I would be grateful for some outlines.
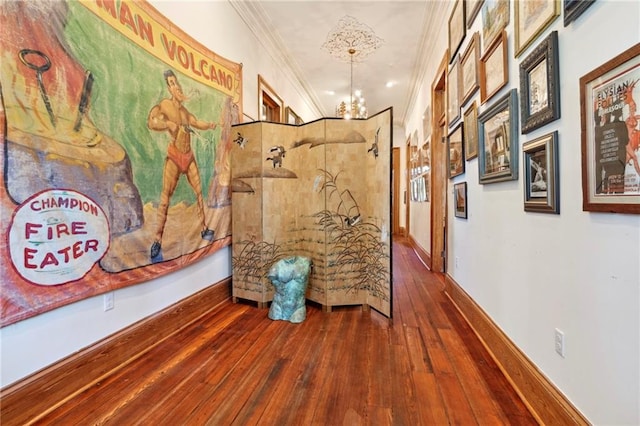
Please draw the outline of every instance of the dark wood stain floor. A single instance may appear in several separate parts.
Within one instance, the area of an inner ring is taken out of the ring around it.
[[[76,425],[110,424],[115,425],[463,425],[531,425],[537,424],[472,331],[444,294],[442,277],[427,270],[404,239],[394,238],[394,306],[392,323],[374,310],[364,311],[359,307],[336,308],[327,314],[318,306],[307,304],[307,319],[301,324],[268,320],[267,311],[248,304],[225,302],[183,331],[39,419],[36,424]]]

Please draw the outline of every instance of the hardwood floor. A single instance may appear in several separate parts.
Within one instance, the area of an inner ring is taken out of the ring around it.
[[[395,238],[394,243],[394,294],[392,323],[374,310],[364,311],[359,307],[335,308],[327,314],[319,306],[307,305],[307,319],[301,324],[268,320],[267,310],[244,304],[223,303],[196,322],[90,388],[66,401],[38,420],[36,424],[81,425],[105,424],[124,425],[433,425],[533,425],[537,424],[474,334],[443,293],[443,278],[426,270],[404,238]]]

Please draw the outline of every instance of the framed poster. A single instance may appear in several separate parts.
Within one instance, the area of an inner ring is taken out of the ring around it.
[[[520,92],[522,133],[525,134],[555,120],[560,118],[560,104],[558,42],[557,31],[552,31],[520,64]]]
[[[448,22],[448,43],[450,57],[449,61],[451,62],[454,60],[458,50],[464,39],[466,33],[465,18],[465,0],[456,0]]]
[[[637,109],[640,98],[640,42],[580,78],[582,168],[583,210],[619,213],[640,213],[640,131],[637,124],[640,119]]]
[[[523,144],[524,201],[524,211],[559,214],[558,151],[558,145],[557,141],[558,135],[557,131]]]
[[[461,105],[464,105],[473,95],[479,87],[479,73],[478,69],[479,65],[479,35],[476,31],[472,36],[471,40],[464,53],[460,58],[460,71]]]
[[[454,184],[454,211],[455,217],[467,219],[467,184],[468,183],[464,182]]]
[[[506,27],[509,22],[510,10],[509,6],[510,2],[509,0],[485,0],[485,1],[482,7],[482,43],[485,49],[490,46]]]
[[[478,117],[479,135],[478,143],[479,173],[479,183],[484,184],[518,179],[518,128],[517,95],[516,88],[512,90],[492,105]]]
[[[477,157],[478,153],[478,121],[477,104],[475,101],[465,110],[463,119],[464,131],[464,141],[465,157],[467,161]]]
[[[515,15],[515,57],[520,56],[523,52],[542,32],[546,28],[552,23],[559,14],[559,0],[540,0],[536,1],[516,1],[514,13]]]
[[[564,25],[565,27],[575,20],[588,8],[596,1],[594,0],[563,0],[564,18]]]
[[[461,122],[449,135],[448,140],[448,148],[449,178],[451,178],[463,174],[465,170],[463,135],[463,127]]]
[[[456,59],[451,66],[447,75],[447,82],[446,86],[447,92],[447,118],[449,127],[453,126],[460,118],[460,82],[459,63]]]
[[[480,61],[480,81],[481,103],[483,104],[499,91],[503,87],[508,83],[507,40],[506,31],[502,31],[500,37],[497,38],[492,46],[487,51]]]

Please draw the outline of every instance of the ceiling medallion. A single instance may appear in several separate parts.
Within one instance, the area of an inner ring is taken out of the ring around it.
[[[336,27],[330,31],[325,42],[322,46],[334,58],[344,62],[349,62],[350,66],[350,87],[349,102],[343,101],[336,107],[336,116],[344,119],[357,118],[367,118],[368,114],[364,98],[360,89],[354,92],[353,87],[353,66],[354,62],[361,62],[382,45],[383,41],[381,38],[377,37],[371,28],[359,22],[354,18],[350,16],[346,16],[341,18]]]
[[[344,62],[359,62],[363,60],[376,50],[383,44],[384,40],[376,36],[373,30],[366,25],[359,22],[354,18],[347,15],[340,19],[336,27],[329,32],[326,40],[322,47],[333,57]],[[356,52],[351,53],[352,49]]]

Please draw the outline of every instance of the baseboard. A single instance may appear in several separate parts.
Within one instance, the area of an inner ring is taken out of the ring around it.
[[[231,276],[194,294],[161,311],[146,318],[18,382],[0,390],[0,418],[3,425],[26,425],[49,412],[73,396],[93,385],[104,377],[141,356],[149,350],[231,297]]]
[[[432,267],[432,260],[430,255],[410,234],[408,237],[410,243],[419,259],[423,262],[430,271]]]
[[[445,290],[446,294],[474,331],[504,374],[538,422],[543,425],[590,425],[588,421],[518,348],[464,290],[447,274],[445,278]]]

